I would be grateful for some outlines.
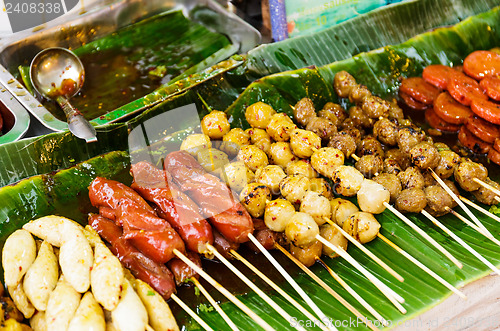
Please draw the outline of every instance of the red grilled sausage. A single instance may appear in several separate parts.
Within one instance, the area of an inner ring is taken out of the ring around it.
[[[146,282],[150,285],[161,295],[167,300],[170,298],[171,294],[176,292],[174,277],[168,268],[164,265],[156,263],[140,252],[127,240],[121,236],[121,229],[114,222],[99,215],[91,215],[89,218],[89,225],[102,237],[111,244],[111,251],[117,256],[124,266],[128,268],[136,278],[140,279]]]
[[[173,274],[176,282],[177,286],[182,286],[180,285],[186,284],[186,281],[193,277],[199,280],[199,276],[194,270],[181,260],[176,258],[168,262],[168,266]],[[187,252],[186,255],[191,261],[201,268],[201,260],[198,254],[191,252]]]
[[[158,215],[167,220],[173,228],[177,231],[184,241],[188,249],[201,254],[206,253],[206,244],[213,244],[213,238],[212,230],[209,224],[199,212],[199,208],[187,195],[180,191],[174,183],[168,179],[166,173],[147,162],[140,162],[132,166],[132,172],[134,177],[134,181],[131,187],[147,200],[156,204],[162,212]]]
[[[189,153],[182,151],[170,153],[165,159],[164,163],[166,171],[170,173],[180,189],[196,202],[200,207],[205,217],[209,219],[212,225],[223,235],[230,241],[240,243],[248,241],[248,234],[253,233],[253,223],[251,217],[232,192],[219,178],[207,173],[195,159]]]

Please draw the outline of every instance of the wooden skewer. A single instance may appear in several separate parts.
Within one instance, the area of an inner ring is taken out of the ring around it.
[[[253,235],[254,234],[249,234],[248,237],[252,242],[273,265],[294,289],[302,298],[309,306],[319,318],[321,321],[325,321],[329,320],[326,316],[299,285],[297,283],[272,256],[259,242]],[[327,326],[327,328],[331,330],[337,330],[334,325]]]
[[[448,207],[445,207],[445,211],[446,210],[465,223],[470,227],[472,228],[496,244],[500,246],[500,241],[495,238],[491,236],[490,236],[481,229],[474,224],[463,216],[458,213],[452,209]]]
[[[344,250],[334,245],[319,235],[317,235],[316,238],[318,240],[328,247],[332,249],[335,253],[339,255],[351,264],[373,283],[390,301],[401,313],[406,314],[406,310],[400,303],[404,302],[403,298],[379,280],[374,276],[354,259]]]
[[[345,237],[357,247],[385,270],[391,274],[394,277],[401,282],[404,282],[404,278],[374,254],[370,251],[358,241],[334,222],[329,219],[325,217],[324,220],[338,230]]]
[[[413,263],[432,277],[444,286],[461,297],[463,299],[468,299],[465,295],[448,282],[431,270],[415,258],[384,236],[378,232],[378,237],[405,257]]]
[[[380,313],[379,313],[367,302],[356,292],[331,268],[319,257],[317,257],[316,260],[332,277],[366,309],[379,321],[385,326],[389,325],[388,321],[383,318]]]
[[[355,308],[351,305],[336,292],[327,284],[320,278],[315,274],[283,247],[279,244],[275,244],[275,248],[279,250],[300,268],[309,276],[331,295],[344,305],[347,308],[358,318],[366,322],[366,325],[373,330],[378,330],[372,323]],[[373,315],[378,319],[378,315],[381,319],[379,321],[387,323],[378,313],[351,288],[344,282],[347,287],[360,298],[368,306],[364,308],[370,307],[374,311],[376,315]],[[316,260],[320,259],[316,256]]]
[[[445,190],[465,212],[474,223],[480,228],[490,235],[492,235],[491,234],[477,218],[467,207],[446,184],[443,181],[433,170],[429,168],[430,172],[433,177]]]
[[[228,325],[233,331],[238,331],[239,329],[213,298],[208,292],[195,277],[191,277],[190,280],[201,292],[207,299],[210,303],[221,316]]]
[[[171,297],[176,303],[194,319],[204,330],[209,331],[215,331],[204,321],[190,308],[175,294],[172,294]]]
[[[244,264],[253,272],[282,296],[291,304],[303,314],[311,321],[315,321],[317,326],[319,327],[324,331],[328,330],[321,321],[320,321],[300,304],[287,293],[283,290],[274,282],[270,279],[254,266],[247,260],[234,250],[231,250],[230,253],[238,260]]]
[[[500,197],[496,196],[493,198],[498,202],[500,202]]]
[[[482,213],[488,216],[498,222],[500,222],[500,217],[492,213],[485,209],[474,203],[468,199],[462,196],[459,196],[460,199],[465,203]],[[497,201],[500,201],[500,197],[499,200]],[[499,197],[494,197],[497,198]]]
[[[472,254],[491,269],[492,270],[499,275],[500,275],[500,270],[493,265],[492,263],[487,260],[475,250],[471,247],[459,237],[447,228],[440,222],[434,217],[424,210],[423,209],[422,214],[425,216],[434,224],[440,228],[449,235],[468,251]]]
[[[489,190],[494,193],[498,196],[500,196],[500,190],[499,190],[485,182],[477,178],[473,178],[473,181],[478,184]]]
[[[340,302],[345,307],[358,318],[366,322],[368,327],[373,330],[378,330],[372,323],[355,308],[348,302],[343,298],[334,290],[313,272],[291,254],[282,246],[278,244],[275,244],[276,249],[280,251],[301,269],[332,296]],[[380,316],[380,320],[383,324],[388,322],[382,318],[382,316],[365,301],[348,285],[344,282],[347,287],[346,290],[350,289],[354,293],[367,305],[365,308],[371,308],[375,313],[374,317]],[[316,257],[316,261],[318,261],[319,257]]]
[[[213,254],[241,280],[249,287],[262,299],[268,304],[285,319],[288,323],[293,320],[291,316],[278,305],[266,294],[260,289],[242,273],[227,260],[223,255],[218,252],[216,248],[209,244],[207,244],[207,249]],[[301,331],[306,331],[302,326],[298,325],[294,328]]]
[[[360,159],[357,155],[353,153],[352,155],[351,153],[351,157],[356,161],[359,161]]]
[[[214,287],[225,296],[234,304],[264,329],[270,331],[275,331],[272,327],[260,317],[256,314],[226,289],[219,283],[209,275],[201,268],[194,263],[182,253],[174,248],[173,253]]]
[[[425,232],[396,209],[392,206],[386,202],[384,202],[384,206],[391,211],[402,220],[409,226],[423,237],[432,245],[436,248],[444,255],[449,259],[458,267],[461,269],[463,266],[461,262],[459,261],[449,252],[441,245],[437,242]]]

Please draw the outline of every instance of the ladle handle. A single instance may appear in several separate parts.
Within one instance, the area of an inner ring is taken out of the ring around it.
[[[64,112],[66,116],[69,130],[77,137],[81,139],[85,139],[87,143],[97,141],[96,133],[95,128],[91,125],[77,109],[72,106],[67,98],[60,96],[55,99],[61,107]]]

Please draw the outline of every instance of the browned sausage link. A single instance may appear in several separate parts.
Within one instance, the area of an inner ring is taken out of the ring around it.
[[[103,209],[105,211],[104,215],[109,218],[110,218],[115,211],[120,200],[125,199],[129,199],[135,202],[140,207],[152,213],[153,213],[153,210],[139,194],[129,187],[119,182],[100,177],[96,177],[89,187],[89,197],[92,205],[99,208],[102,207],[108,207]]]
[[[207,173],[195,159],[185,151],[170,153],[165,159],[165,170],[172,174],[175,182],[179,185],[180,189],[194,200],[200,207],[205,217],[209,219],[212,225],[229,240],[235,242],[240,243],[248,241],[248,234],[253,233],[253,225],[251,217],[232,192],[219,178]]]
[[[254,232],[254,235],[257,240],[266,250],[270,250],[274,249],[276,243],[280,242],[281,233],[275,232],[267,228],[266,229],[258,230]],[[258,253],[260,253],[260,249],[255,246],[252,242],[247,242],[246,244],[249,248]]]
[[[221,253],[225,258],[230,259],[234,259],[230,252],[233,250],[237,251],[239,248],[240,244],[238,243],[232,242],[228,240],[221,234],[216,230],[214,228],[213,232],[214,238],[214,246],[220,254]]]
[[[213,244],[213,238],[212,230],[209,224],[199,212],[199,207],[186,195],[178,189],[177,185],[167,179],[164,171],[155,167],[150,163],[144,162],[140,162],[132,166],[132,171],[134,178],[134,182],[131,187],[147,200],[156,204],[162,212],[158,215],[167,220],[170,224],[179,234],[186,244],[188,249],[201,254],[205,253],[207,249],[205,244]]]
[[[123,225],[124,231],[123,235],[125,239],[129,239],[139,250],[157,263],[165,263],[175,257],[174,250],[176,249],[181,252],[185,252],[185,246],[183,241],[175,230],[164,220],[152,214],[150,214],[139,207],[132,200],[121,200],[116,211],[117,218],[116,223]]]
[[[141,253],[127,240],[122,237],[122,230],[114,222],[99,215],[91,215],[89,218],[89,225],[102,237],[111,244],[111,251],[117,256],[124,266],[130,270],[134,276],[144,281],[150,285],[167,300],[170,298],[171,294],[176,292],[175,282],[172,274],[166,266],[156,263]]]
[[[199,280],[199,276],[194,270],[181,260],[176,258],[168,262],[168,266],[173,274],[176,282],[177,286],[185,285],[189,279],[193,277]],[[194,264],[201,268],[201,260],[198,254],[193,252],[187,252],[186,255]]]

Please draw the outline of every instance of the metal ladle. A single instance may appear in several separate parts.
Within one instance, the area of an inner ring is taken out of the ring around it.
[[[95,128],[88,122],[80,112],[69,103],[69,99],[78,93],[84,82],[85,71],[83,65],[80,60],[74,53],[67,49],[63,48],[48,48],[37,54],[33,60],[30,67],[30,75],[34,88],[44,97],[54,100],[59,104],[66,115],[69,131],[77,137],[81,139],[85,139],[87,143],[97,141]]]

